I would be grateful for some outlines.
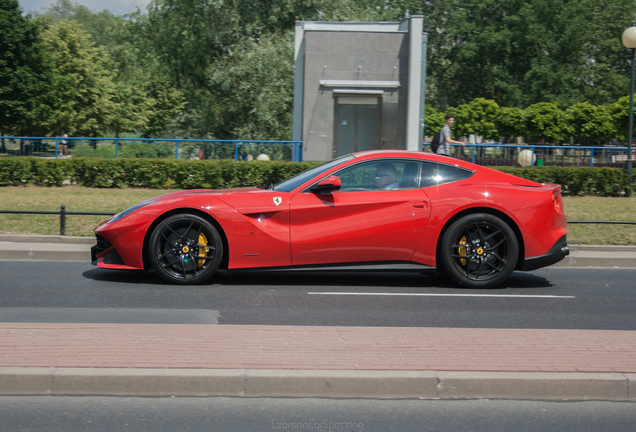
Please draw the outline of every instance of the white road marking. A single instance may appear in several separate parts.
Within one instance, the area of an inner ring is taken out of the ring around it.
[[[431,293],[380,293],[348,292],[308,292],[307,295],[322,295],[345,296],[410,296],[433,297],[475,297],[498,298],[533,298],[556,299],[573,299],[577,297],[573,296],[541,295],[525,295],[503,294],[453,294]]]

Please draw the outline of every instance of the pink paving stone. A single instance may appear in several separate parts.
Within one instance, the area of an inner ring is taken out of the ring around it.
[[[575,371],[636,373],[636,331],[468,329],[448,328],[394,328],[258,326],[71,324],[34,324],[0,323],[0,366],[91,367],[146,367],[326,369],[437,370]]]

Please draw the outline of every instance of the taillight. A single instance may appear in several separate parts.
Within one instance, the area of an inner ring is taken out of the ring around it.
[[[554,206],[557,210],[562,208],[562,201],[560,192],[558,190],[554,190],[556,191],[553,191],[553,195],[552,199],[553,203]]]

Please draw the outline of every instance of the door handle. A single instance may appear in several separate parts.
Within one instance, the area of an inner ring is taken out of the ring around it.
[[[418,202],[413,203],[413,207],[418,208],[423,208],[425,207],[425,203],[422,201]]]

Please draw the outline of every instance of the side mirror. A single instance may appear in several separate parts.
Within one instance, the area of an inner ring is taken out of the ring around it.
[[[315,185],[310,188],[311,191],[315,193],[327,193],[337,191],[341,188],[341,180],[336,176],[330,176],[320,181]]]

